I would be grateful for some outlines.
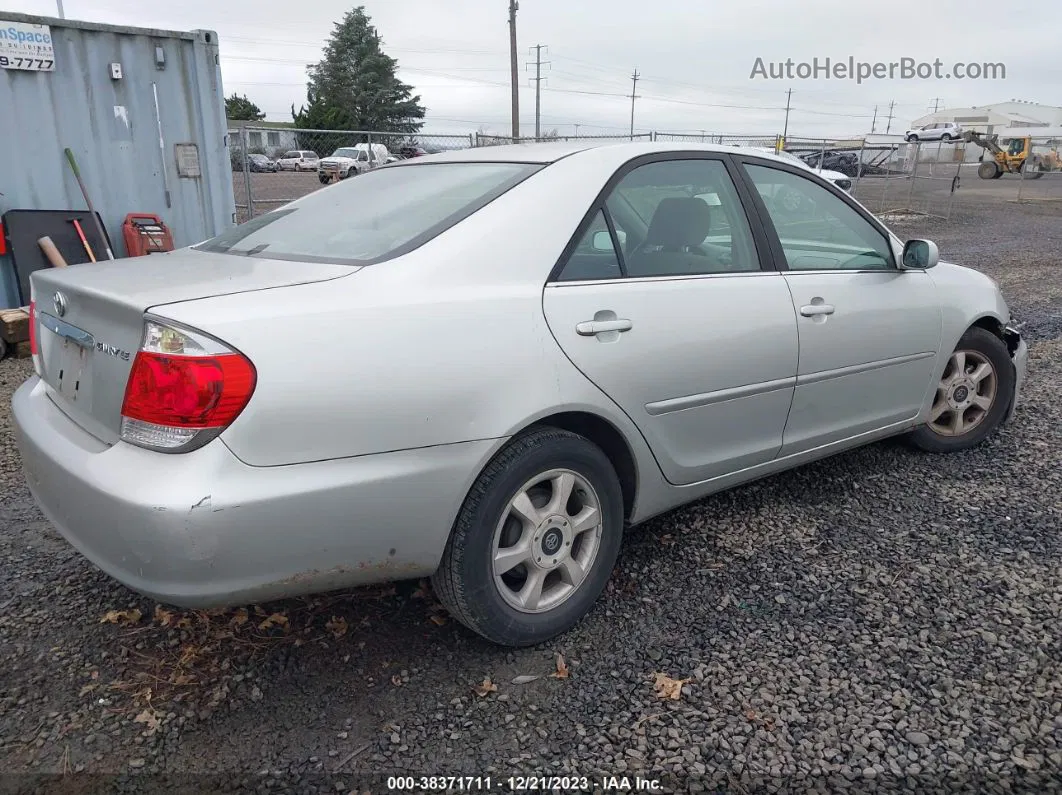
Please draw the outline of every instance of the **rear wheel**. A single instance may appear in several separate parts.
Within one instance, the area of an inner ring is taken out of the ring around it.
[[[494,457],[475,482],[461,510],[432,583],[436,593],[454,618],[490,641],[506,646],[525,646],[543,642],[572,628],[589,610],[604,589],[618,555],[623,529],[623,499],[619,480],[607,456],[586,438],[562,430],[544,427],[518,437]]]
[[[993,160],[985,160],[978,167],[978,176],[983,179],[994,179],[1001,175],[1001,171],[999,165]]]
[[[928,452],[940,453],[961,451],[977,445],[995,431],[1008,411],[1014,394],[1015,372],[1005,343],[987,330],[975,326],[964,334],[948,362],[938,384],[927,424],[911,433],[910,440],[917,447]]]
[[[908,135],[905,140],[909,143],[917,143],[919,139],[917,135]]]

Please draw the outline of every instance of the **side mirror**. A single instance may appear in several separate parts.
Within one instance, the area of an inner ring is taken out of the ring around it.
[[[592,240],[592,246],[595,251],[608,251],[613,250],[613,242],[610,234],[606,229],[595,233]]]
[[[902,257],[902,267],[906,269],[926,269],[934,267],[939,261],[939,249],[935,243],[928,240],[915,239],[905,242]]]

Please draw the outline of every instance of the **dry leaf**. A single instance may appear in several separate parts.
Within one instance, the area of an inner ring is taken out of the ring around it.
[[[657,696],[664,699],[679,700],[681,697],[681,689],[691,679],[684,679],[676,680],[662,673],[656,673],[655,676],[654,688]]]
[[[412,594],[411,598],[416,599],[428,599],[430,594],[430,585],[427,579],[422,579],[419,583],[417,590]]]
[[[391,681],[394,686],[402,686],[402,681],[400,675],[396,674],[391,677]]]
[[[563,655],[558,654],[556,658],[556,671],[550,675],[554,678],[561,679],[567,679],[569,676],[569,670]]]
[[[516,685],[520,685],[529,683],[537,680],[541,677],[537,675],[519,675],[512,680],[512,684]]]
[[[160,726],[160,722],[155,713],[151,708],[146,708],[134,718],[134,722],[144,724],[153,733],[157,731]]]
[[[154,619],[161,627],[170,627],[174,621],[174,613],[170,611],[165,610],[157,604],[154,611]]]
[[[254,610],[255,614],[260,617],[264,617],[267,615],[264,610],[261,606],[255,605]]]
[[[131,610],[115,610],[109,611],[101,618],[100,623],[109,623],[127,625],[135,624],[140,621],[142,614],[139,609],[133,609]]]
[[[433,623],[439,626],[444,626],[447,622],[445,618],[441,616],[437,615],[433,615],[429,617]]]
[[[192,617],[185,615],[187,616],[183,616],[177,621],[176,626],[179,629],[189,629],[192,625]]]
[[[474,692],[481,697],[485,697],[493,692],[497,692],[498,688],[489,677],[484,679],[481,683],[473,687]]]
[[[266,631],[274,627],[286,627],[288,624],[288,618],[280,613],[273,613],[261,622],[258,627],[261,631]]]
[[[344,618],[337,616],[332,616],[325,626],[328,631],[337,639],[346,634],[348,630],[348,626],[347,622]]]
[[[755,721],[759,715],[755,711],[751,709],[747,709],[744,713],[745,718],[749,721]]]
[[[249,618],[248,611],[244,608],[239,608],[234,613],[230,622],[231,625],[237,627],[242,626],[248,622]]]
[[[87,684],[82,687],[79,694],[80,698],[84,696],[98,687],[98,684]]]
[[[195,682],[195,677],[190,675],[183,675],[183,674],[175,677],[173,681],[174,685],[182,686],[192,684]]]

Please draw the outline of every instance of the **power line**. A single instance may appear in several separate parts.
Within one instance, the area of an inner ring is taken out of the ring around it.
[[[535,83],[535,137],[537,141],[541,136],[541,83],[543,79],[541,75],[541,69],[543,65],[541,58],[542,52],[544,45],[538,44],[530,48],[537,55],[534,62],[535,70],[535,76],[533,79]],[[544,62],[548,65],[550,62]]]

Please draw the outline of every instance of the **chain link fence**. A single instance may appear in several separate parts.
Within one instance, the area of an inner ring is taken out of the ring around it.
[[[474,145],[474,135],[407,133],[380,131],[354,131],[244,126],[237,130],[228,130],[238,222],[242,222],[306,195],[332,182],[350,177],[395,160],[412,158],[457,149],[468,149]]]
[[[898,135],[835,139],[769,135],[738,135],[721,133],[653,132],[636,134],[522,137],[486,134],[442,134],[375,131],[314,130],[247,125],[228,132],[238,219],[240,223],[335,182],[390,162],[450,150],[547,141],[585,141],[591,143],[641,141],[698,143],[777,150],[781,148],[812,168],[840,172],[852,180],[851,194],[890,224],[899,224],[909,229],[928,228],[931,222],[954,223],[966,211],[993,203],[1056,206],[1062,211],[1062,139],[1033,136],[1034,129],[977,141],[905,142]]]

